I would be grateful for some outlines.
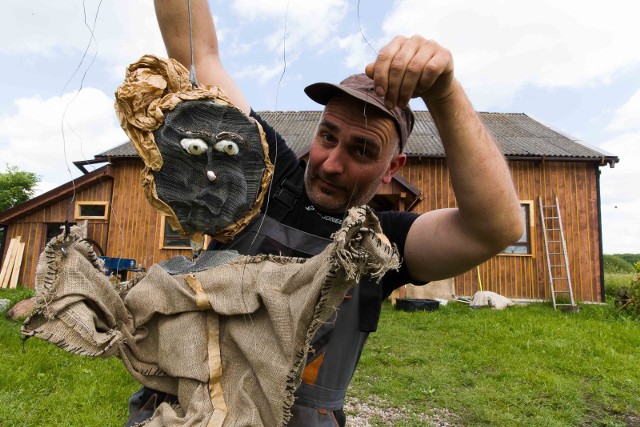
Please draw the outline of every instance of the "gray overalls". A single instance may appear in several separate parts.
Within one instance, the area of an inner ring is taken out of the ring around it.
[[[346,421],[343,409],[346,391],[354,373],[369,333],[376,330],[380,309],[382,291],[380,285],[373,282],[363,286],[359,285],[349,291],[333,318],[317,332],[311,343],[314,350],[309,356],[302,377],[302,383],[295,393],[296,401],[291,409],[293,417],[287,425],[291,427],[336,426],[344,426]],[[267,216],[261,215],[252,222],[243,233],[232,242],[223,246],[221,249],[233,249],[243,254],[251,255],[266,253],[294,256],[311,257],[321,252],[330,241],[283,224]]]

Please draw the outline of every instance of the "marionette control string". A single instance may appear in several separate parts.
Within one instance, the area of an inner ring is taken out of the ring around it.
[[[283,36],[283,69],[278,81],[276,89],[274,111],[278,111],[278,101],[281,85],[285,75],[287,68],[286,39],[288,15],[289,11],[290,1],[287,1],[285,10]],[[255,234],[249,246],[249,251],[253,246],[264,224],[265,217],[268,211],[273,187],[273,177],[272,175],[265,198],[265,205],[263,210],[263,215],[258,226],[258,230]],[[274,176],[277,164],[278,152],[277,131],[273,127],[273,139],[276,143],[274,145],[273,166]],[[244,280],[247,263],[245,262],[241,276],[241,297],[245,308],[247,307],[244,295]],[[249,321],[253,322],[252,318],[249,313]],[[257,347],[257,339],[253,344]]]
[[[97,45],[97,41],[95,37],[95,29],[102,1],[100,0],[91,27],[87,21],[87,13],[85,1],[83,0],[83,6],[84,24],[90,33],[90,37],[82,56],[77,66],[68,80],[63,87],[61,92],[60,99],[64,94],[64,92],[79,71],[86,58],[92,43],[96,43],[96,50],[92,58],[82,76],[78,89],[71,100],[65,106],[61,118],[60,127],[63,145],[63,154],[66,168],[71,181],[73,190],[71,199],[69,201],[67,206],[65,224],[65,235],[69,234],[69,225],[70,213],[73,209],[73,205],[76,197],[76,188],[75,181],[72,175],[67,154],[65,127],[65,119],[69,106],[75,101],[82,90],[87,73],[92,66],[97,56],[98,50]],[[67,123],[72,132],[80,138],[80,144],[81,154],[84,156],[82,149],[83,142],[81,137],[74,131],[70,124]]]
[[[374,53],[377,57],[378,52],[371,44],[365,35],[362,27],[360,13],[360,0],[358,0],[356,8],[357,14],[357,20],[360,34],[362,38],[369,47]],[[368,131],[368,126],[367,107],[368,103],[365,102],[363,106],[363,115],[365,126],[365,131]],[[353,189],[351,193],[348,201],[347,206],[350,206],[356,191],[358,183],[358,179],[356,179]],[[361,154],[363,158],[366,154],[366,148],[367,141],[365,140],[364,150]],[[348,211],[345,211],[343,215],[343,221],[346,217]]]
[[[80,152],[86,166],[90,164],[83,152],[83,141],[81,137],[66,120],[66,115],[70,106],[77,98],[83,89],[86,76],[96,60],[98,53],[98,42],[95,36],[95,32],[103,0],[99,0],[92,24],[89,26],[87,12],[86,1],[83,0],[82,7],[83,5],[84,24],[90,34],[89,40],[77,66],[70,77],[61,90],[61,100],[65,91],[82,67],[92,44],[95,43],[96,49],[91,60],[88,64],[83,73],[78,88],[73,97],[65,106],[61,118],[61,132],[63,147],[64,160],[66,168],[71,180],[73,192],[72,196],[67,205],[65,224],[65,235],[68,235],[70,228],[70,212],[73,212],[74,203],[77,196],[77,187],[70,168],[67,153],[67,144],[65,130],[65,124],[80,140]],[[115,222],[120,233],[120,239],[123,249],[125,246],[124,231],[112,203],[110,206],[111,217]],[[118,276],[119,272],[117,268],[115,274]],[[102,182],[102,177],[99,181]]]
[[[188,12],[189,35],[190,41],[190,81],[192,85],[192,88],[197,88],[198,84],[196,77],[195,62],[194,58],[193,35],[192,22],[191,5],[191,1],[187,0]]]

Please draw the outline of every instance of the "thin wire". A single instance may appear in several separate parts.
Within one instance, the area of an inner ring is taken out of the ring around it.
[[[365,35],[362,26],[360,14],[360,0],[358,0],[357,5],[357,18],[359,30],[361,35],[363,39],[372,51],[378,56],[378,51],[373,47]],[[368,118],[366,114],[367,106],[367,102],[365,102],[363,108],[363,115],[365,122],[365,131],[369,130],[368,129]],[[358,179],[357,178],[347,204],[347,207],[350,206],[352,200],[355,194],[358,183]],[[348,210],[343,213],[343,220],[347,217]],[[366,152],[366,146],[367,142],[365,139],[365,144],[364,149]]]
[[[278,103],[280,88],[286,72],[287,68],[286,45],[287,24],[290,1],[288,1],[285,11],[285,15],[283,37],[283,69],[277,84],[275,100],[274,111],[278,111]],[[278,155],[277,132],[273,127],[274,141],[276,140],[273,165],[274,174],[275,173]],[[269,184],[264,212],[266,213],[269,207],[273,183],[273,178]],[[255,242],[260,231],[264,223],[265,218],[263,214],[261,222],[258,228],[258,231],[251,242],[250,247],[251,248]]]
[[[357,16],[360,34],[366,43],[370,48],[377,56],[378,52],[371,44],[365,35],[362,28],[360,14],[360,0],[358,0],[357,5]]]
[[[190,68],[190,81],[193,88],[197,88],[198,84],[196,77],[195,63],[194,58],[193,33],[192,28],[191,2],[190,0],[187,0],[188,10],[189,38],[190,36],[190,59],[191,63]]]
[[[61,120],[61,131],[63,142],[63,148],[65,163],[68,172],[71,178],[71,182],[73,187],[73,194],[67,206],[66,219],[66,224],[68,224],[71,210],[76,197],[76,185],[70,170],[69,165],[66,148],[65,121],[66,116],[69,106],[76,100],[83,88],[86,76],[96,60],[99,49],[97,38],[95,36],[95,31],[103,0],[99,1],[91,27],[87,21],[87,13],[85,0],[83,0],[83,6],[84,24],[90,33],[90,38],[84,51],[80,61],[68,81],[66,82],[61,91],[61,97],[80,69],[85,60],[92,43],[96,44],[96,50],[91,60],[83,74],[77,91],[74,96],[66,105],[63,112]],[[115,220],[118,229],[120,233],[120,240],[123,249],[125,246],[124,231],[112,202],[110,208],[111,214],[111,218]],[[83,150],[83,139],[68,122],[66,124],[69,128],[80,140],[80,149],[82,158],[88,163]],[[115,275],[118,275],[120,263],[118,263]],[[93,170],[95,170],[94,166],[90,165]]]
[[[278,107],[278,100],[281,84],[284,78],[287,68],[286,45],[286,39],[288,15],[290,1],[287,1],[285,12],[283,39],[283,69],[277,84],[274,111],[277,111]],[[263,226],[270,202],[271,195],[273,184],[273,175],[266,194],[266,199],[263,216],[256,232],[249,246],[249,253],[253,246]],[[247,305],[244,296],[244,280],[247,263],[245,261],[241,276],[241,296],[246,312]],[[275,145],[275,150],[273,158],[273,170],[275,175],[278,153],[277,132],[273,127]],[[255,336],[254,347],[257,347],[258,342]],[[252,316],[248,313],[249,319],[252,324],[253,324]]]
[[[102,0],[99,3],[94,18],[92,28],[87,22],[87,14],[85,0],[83,0],[83,7],[84,23],[91,35],[80,61],[69,80],[65,84],[61,93],[61,99],[62,95],[81,67],[85,59],[92,42],[96,42],[96,50],[92,59],[83,73],[78,90],[70,101],[66,104],[61,117],[61,133],[63,145],[63,154],[66,168],[71,180],[73,191],[72,196],[67,205],[65,227],[65,232],[67,232],[70,212],[76,197],[76,188],[75,181],[72,175],[68,159],[66,145],[66,138],[64,128],[66,115],[69,107],[77,98],[84,85],[84,81],[97,56],[98,51],[97,42],[95,35],[95,29],[101,6]],[[80,137],[81,149],[82,154],[82,140]],[[76,135],[75,131],[71,128]]]

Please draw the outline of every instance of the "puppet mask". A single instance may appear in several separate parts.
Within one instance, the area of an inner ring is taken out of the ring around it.
[[[150,204],[166,214],[172,227],[183,235],[190,236],[206,233],[221,241],[228,241],[238,232],[259,212],[273,169],[268,157],[266,138],[259,124],[230,103],[219,88],[192,88],[188,76],[188,71],[177,62],[147,55],[129,67],[124,84],[116,91],[116,112],[122,125],[145,164],[143,172],[143,187]]]

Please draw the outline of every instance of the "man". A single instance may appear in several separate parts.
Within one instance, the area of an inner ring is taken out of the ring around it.
[[[458,208],[437,210],[418,215],[396,212],[379,214],[383,231],[398,247],[404,262],[400,272],[386,275],[377,295],[356,289],[340,307],[337,318],[318,333],[312,343],[315,351],[309,358],[292,411],[291,426],[344,425],[343,400],[368,333],[375,330],[381,302],[394,288],[408,282],[419,283],[455,276],[490,258],[521,236],[523,227],[519,204],[505,160],[475,112],[455,76],[451,53],[435,42],[418,36],[395,38],[381,49],[375,61],[365,67],[365,75],[352,76],[339,85],[322,83],[309,86],[306,91],[311,98],[326,106],[310,147],[308,164],[300,163],[271,128],[252,112],[249,102],[222,64],[211,14],[206,0],[191,0],[196,73],[199,83],[220,86],[235,105],[261,122],[269,139],[272,159],[276,169],[265,221],[259,221],[243,236],[230,245],[244,253],[289,250],[292,255],[312,256],[337,227],[346,209],[369,202],[381,183],[388,183],[407,160],[402,152],[413,125],[413,115],[408,108],[408,100],[419,97],[424,101],[434,120],[444,146]],[[190,53],[187,5],[183,0],[155,0],[157,17],[168,54],[190,68]],[[161,401],[164,397],[147,390],[145,395],[132,398],[134,410],[147,400]]]

